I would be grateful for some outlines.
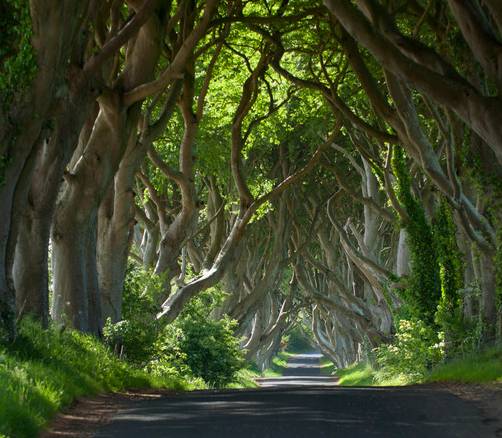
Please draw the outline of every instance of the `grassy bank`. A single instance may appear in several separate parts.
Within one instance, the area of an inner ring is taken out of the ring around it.
[[[239,370],[236,374],[235,381],[226,386],[230,389],[252,388],[256,388],[259,386],[254,379],[261,377],[260,373],[253,369],[254,368],[248,367],[250,368],[246,368]]]
[[[417,383],[449,382],[462,383],[491,383],[493,382],[502,383],[502,349],[498,348],[492,348],[484,351],[459,358],[440,364],[435,367],[421,379],[417,379],[403,373],[397,374],[391,378],[382,379],[380,372],[372,368],[370,364],[362,363],[354,364],[344,369],[340,369],[336,370],[336,375],[340,378],[339,384],[343,386],[398,386]]]
[[[262,377],[277,377],[283,375],[284,371],[287,367],[287,363],[291,355],[292,354],[284,351],[280,351],[273,359],[270,368],[266,369],[262,374]]]
[[[21,325],[19,335],[15,343],[5,347],[0,347],[0,437],[33,437],[62,408],[68,405],[77,397],[105,392],[119,391],[125,388],[161,388],[188,389],[189,385],[185,380],[171,376],[155,377],[128,365],[115,356],[95,338],[72,331],[61,332],[55,329],[43,330],[35,323],[25,320]]]
[[[477,354],[472,354],[460,359],[450,361],[435,368],[426,378],[426,382],[443,382],[476,383],[484,383],[495,382],[502,383],[502,349],[498,348],[492,348]]]
[[[320,367],[321,365],[320,371],[321,375],[326,376],[332,376],[334,373],[336,368],[333,362],[324,356],[322,358],[321,356]]]
[[[346,368],[336,370],[335,374],[339,377],[339,385],[346,386],[371,386],[375,383],[374,380],[374,371],[369,364],[362,363],[358,363],[350,366]]]

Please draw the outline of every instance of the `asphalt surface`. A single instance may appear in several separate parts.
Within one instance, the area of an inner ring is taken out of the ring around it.
[[[308,386],[337,386],[337,378],[325,376],[321,376],[320,367],[320,360],[322,355],[318,353],[312,353],[310,354],[298,354],[294,356],[289,360],[287,369],[284,371],[283,376],[271,378],[265,378],[257,379],[258,384],[263,388],[280,387],[284,388],[289,387]]]
[[[319,355],[298,357],[292,360],[284,378],[260,381],[263,388],[254,390],[201,391],[132,402],[113,417],[110,423],[102,427],[94,437],[99,438],[121,437],[174,438],[335,438],[372,437],[398,438],[494,437],[498,423],[493,420],[483,420],[478,407],[444,390],[420,387],[394,388],[345,388],[333,386],[333,379],[329,381],[319,375]]]

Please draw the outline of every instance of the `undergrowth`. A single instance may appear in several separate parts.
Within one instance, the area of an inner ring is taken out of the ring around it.
[[[329,376],[333,375],[336,368],[333,362],[327,358],[323,356],[324,357],[321,357],[320,365],[321,365],[320,371],[321,375],[325,376]]]
[[[497,382],[502,383],[502,348],[491,348],[479,353],[473,353],[461,359],[456,359],[440,365],[433,369],[426,379],[427,382],[442,382],[479,383]]]
[[[369,364],[361,363],[356,363],[346,368],[337,370],[336,374],[339,378],[338,385],[347,386],[372,386],[374,383],[374,371]]]
[[[73,331],[61,331],[55,328],[44,330],[36,323],[25,319],[20,325],[18,337],[14,343],[0,348],[0,436],[21,438],[36,436],[38,432],[58,410],[68,405],[77,397],[105,392],[119,391],[126,388],[154,388],[167,387],[175,389],[190,389],[187,382],[171,376],[152,376],[121,361],[94,337]]]
[[[485,349],[486,350],[450,360],[435,366],[422,377],[397,372],[392,375],[387,371],[377,370],[369,364],[363,362],[354,364],[346,368],[337,370],[336,375],[340,378],[339,384],[343,386],[399,386],[420,383],[448,382],[455,383],[502,383],[502,348]]]

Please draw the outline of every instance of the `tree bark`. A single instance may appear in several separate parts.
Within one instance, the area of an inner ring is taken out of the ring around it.
[[[12,339],[15,332],[15,310],[14,287],[11,270],[14,259],[14,249],[17,238],[17,227],[13,226],[15,192],[20,185],[26,186],[31,177],[28,171],[24,173],[25,182],[19,180],[30,156],[36,154],[35,145],[41,141],[40,137],[43,125],[54,100],[57,89],[61,86],[68,67],[68,59],[71,52],[75,47],[75,37],[85,22],[87,15],[88,1],[69,1],[66,8],[61,8],[58,3],[33,0],[30,4],[33,31],[32,42],[37,64],[37,69],[33,82],[24,90],[15,94],[14,101],[8,111],[9,115],[0,121],[0,157],[8,164],[1,177],[0,192],[0,202],[2,206],[0,213],[0,327],[6,330]]]

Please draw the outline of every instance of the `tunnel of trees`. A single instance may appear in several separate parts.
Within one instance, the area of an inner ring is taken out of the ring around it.
[[[202,293],[219,295],[210,317],[230,317],[248,358],[264,367],[277,350],[283,334],[300,321],[310,328],[320,350],[340,367],[352,363],[392,340],[401,320],[418,322],[435,333],[442,333],[446,352],[495,343],[501,336],[502,308],[502,3],[498,0],[65,0],[4,0],[0,7],[0,330],[3,339],[15,339],[18,320],[29,314],[46,326],[53,323],[102,336],[103,330],[123,321],[124,286],[135,273],[158,280],[150,317],[168,326]]]

